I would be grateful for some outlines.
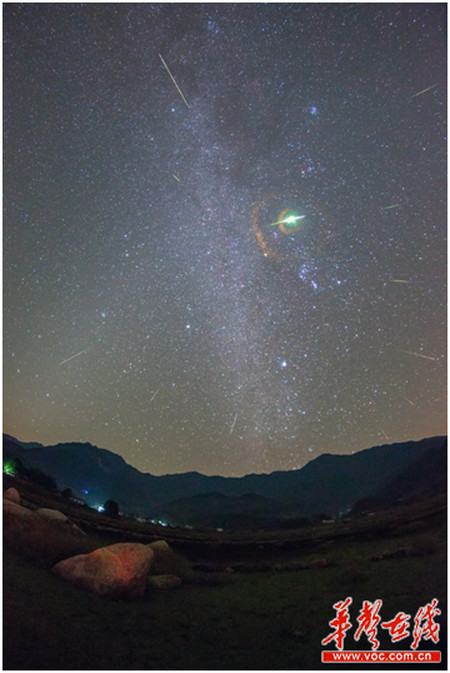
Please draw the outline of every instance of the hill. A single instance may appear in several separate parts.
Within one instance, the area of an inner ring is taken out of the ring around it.
[[[350,455],[323,454],[299,470],[248,475],[240,478],[203,475],[197,472],[159,476],[139,472],[114,453],[87,443],[68,443],[49,446],[22,444],[14,438],[4,435],[4,457],[19,457],[27,467],[38,468],[52,475],[61,489],[68,487],[91,506],[101,505],[110,497],[119,502],[122,512],[153,518],[166,517],[170,523],[181,524],[220,526],[224,516],[233,519],[246,513],[261,525],[279,516],[309,516],[321,513],[333,515],[349,510],[360,499],[375,495],[391,501],[385,489],[390,489],[391,493],[399,492],[398,479],[410,495],[443,486],[436,475],[446,475],[446,437],[438,437],[370,448]],[[434,476],[425,476],[424,465],[435,465],[432,471]],[[250,508],[249,493],[253,498]]]

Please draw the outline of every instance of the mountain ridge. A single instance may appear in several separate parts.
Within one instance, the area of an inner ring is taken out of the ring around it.
[[[4,435],[4,457],[19,457],[26,466],[38,468],[52,475],[60,488],[70,487],[74,493],[94,506],[102,504],[110,497],[118,501],[123,512],[147,517],[158,518],[174,510],[179,513],[173,523],[191,523],[182,519],[179,506],[173,504],[178,501],[216,492],[232,498],[252,494],[273,502],[274,511],[288,510],[304,517],[325,512],[332,515],[351,508],[357,500],[382,491],[406,470],[410,469],[410,481],[419,480],[420,470],[410,468],[429,451],[441,448],[446,440],[443,435],[421,440],[374,447],[350,454],[323,454],[312,460],[299,470],[275,471],[269,474],[251,474],[238,477],[207,476],[197,472],[181,473],[157,476],[141,472],[129,464],[120,456],[106,449],[101,449],[88,443],[62,443],[47,447],[29,442],[25,445],[9,435]],[[201,506],[193,507],[191,511],[196,526],[202,518]],[[228,500],[227,508],[234,511],[235,505]],[[260,501],[260,509],[265,509]]]

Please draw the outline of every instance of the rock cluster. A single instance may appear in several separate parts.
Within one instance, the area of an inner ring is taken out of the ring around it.
[[[55,509],[43,508],[33,511],[21,505],[20,493],[14,488],[9,488],[4,494],[3,505],[4,529],[4,541],[7,546],[41,562],[44,558],[54,574],[78,587],[92,591],[103,597],[128,599],[141,598],[147,590],[165,590],[180,587],[184,581],[196,582],[196,576],[187,560],[175,551],[162,539],[148,545],[139,542],[114,544],[82,553],[69,553],[81,545],[73,544],[73,540],[81,540],[84,547],[89,546],[86,534],[63,513]],[[60,561],[50,560],[59,556]]]
[[[20,504],[20,495],[16,489],[11,488],[4,492],[3,508],[4,516],[4,542],[31,557],[29,550],[39,548],[40,554],[46,556],[47,564],[54,574],[78,587],[89,590],[103,597],[128,599],[141,598],[146,591],[174,589],[186,583],[208,586],[220,586],[230,581],[230,572],[242,573],[268,571],[294,571],[327,567],[330,563],[328,559],[320,557],[304,561],[292,561],[281,563],[260,560],[252,563],[234,563],[221,573],[220,566],[208,563],[198,563],[193,566],[162,539],[150,544],[125,542],[94,549],[95,543],[87,538],[86,534],[63,513],[55,509],[43,508],[33,511]],[[379,558],[387,558],[392,556],[385,555]]]

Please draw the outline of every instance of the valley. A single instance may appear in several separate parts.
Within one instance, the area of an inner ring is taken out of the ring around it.
[[[6,669],[173,670],[231,669],[292,670],[326,669],[320,661],[321,641],[330,631],[328,623],[334,616],[333,604],[349,596],[353,598],[352,624],[364,600],[383,599],[383,619],[402,611],[414,617],[418,609],[437,597],[442,614],[439,618],[441,644],[446,643],[446,499],[444,495],[341,523],[324,523],[311,528],[283,531],[223,532],[152,526],[123,518],[113,519],[79,505],[64,503],[61,498],[33,485],[18,484],[23,504],[31,508],[46,507],[60,508],[85,531],[92,547],[124,541],[152,542],[163,538],[193,570],[196,578],[184,581],[180,589],[147,592],[141,600],[109,600],[67,584],[47,570],[45,559],[31,559],[17,549],[4,549],[4,665]],[[370,649],[366,638],[354,643],[350,631],[348,649]],[[382,647],[395,649],[383,633]],[[445,650],[443,663],[435,665],[436,670],[445,670]],[[16,478],[5,477],[5,488]],[[398,644],[402,650],[409,646],[409,641]],[[422,646],[431,649],[429,642]]]

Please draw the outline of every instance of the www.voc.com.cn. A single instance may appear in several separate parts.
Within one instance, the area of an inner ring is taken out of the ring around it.
[[[392,663],[441,663],[441,652],[436,650],[431,651],[322,651],[322,663]]]

